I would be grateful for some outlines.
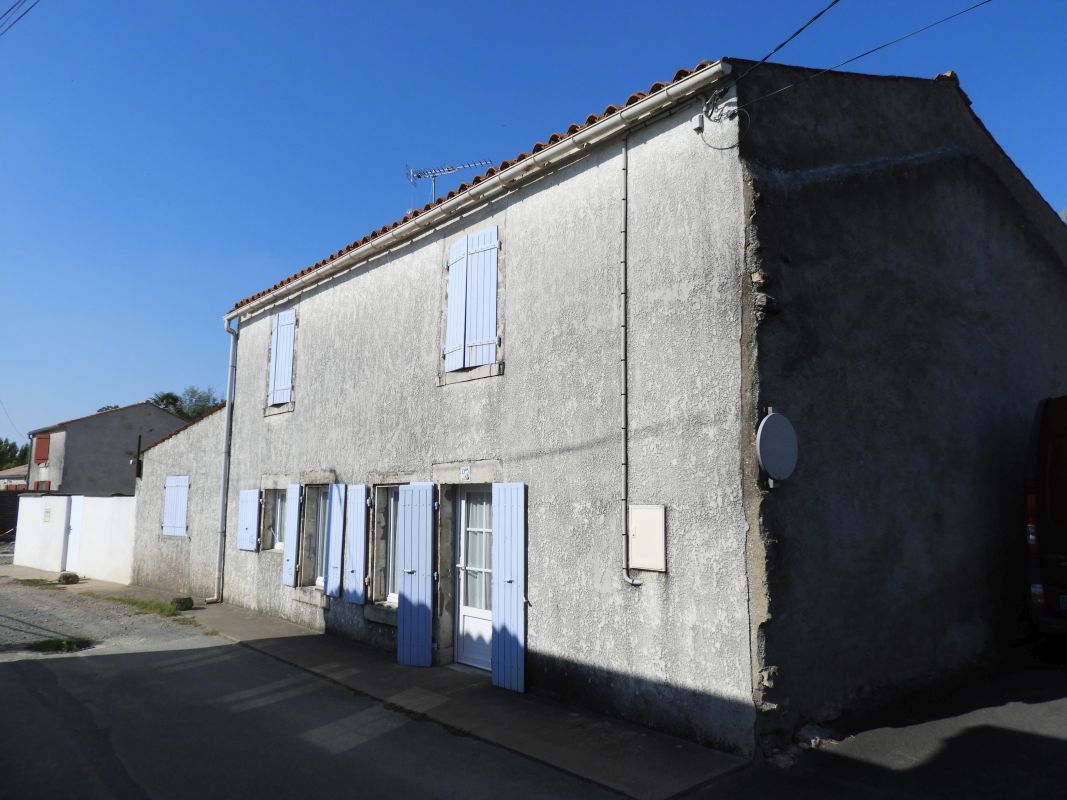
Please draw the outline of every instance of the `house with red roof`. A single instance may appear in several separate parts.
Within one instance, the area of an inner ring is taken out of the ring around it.
[[[139,492],[136,574],[141,582],[202,594],[388,648],[401,664],[430,669],[456,663],[483,671],[487,685],[559,697],[745,754],[811,720],[829,719],[962,669],[1012,635],[1016,596],[1012,557],[1021,543],[1019,469],[1037,400],[1067,391],[1067,229],[976,118],[954,74],[925,79],[838,73],[725,59],[687,69],[542,141],[428,204],[235,303],[225,315],[231,346],[227,408],[146,453]]]

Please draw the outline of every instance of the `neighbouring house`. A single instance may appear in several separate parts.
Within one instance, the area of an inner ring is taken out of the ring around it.
[[[0,491],[18,491],[26,489],[28,470],[28,465],[22,465],[0,470]]]
[[[404,665],[461,663],[485,669],[494,685],[562,697],[744,753],[810,719],[825,719],[967,666],[1009,630],[1018,595],[1010,567],[1021,540],[1020,483],[1026,439],[1038,398],[1067,392],[1067,229],[974,116],[953,75],[931,80],[838,73],[725,59],[700,65],[554,135],[424,207],[237,304],[226,316],[231,332],[229,407],[146,452],[139,491],[135,575],[148,584],[197,592],[392,649]]]
[[[31,441],[28,485],[31,490],[89,496],[133,495],[135,488],[135,467],[138,445],[143,449],[186,425],[187,421],[148,402],[141,402],[40,428],[30,432]]]

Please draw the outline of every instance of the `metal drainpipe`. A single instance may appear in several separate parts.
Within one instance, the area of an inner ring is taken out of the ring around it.
[[[628,460],[628,281],[627,275],[628,263],[628,137],[623,137],[622,144],[621,246],[620,267],[620,366],[622,482],[621,500],[622,504],[622,532],[624,544],[624,561],[623,578],[630,586],[641,586],[642,582],[631,576],[629,561],[628,516],[629,465]]]
[[[226,394],[226,419],[225,423],[223,463],[220,492],[220,513],[215,584],[215,595],[205,600],[207,604],[221,603],[222,599],[224,576],[226,529],[227,525],[228,490],[231,454],[231,441],[237,357],[238,331],[230,326],[228,318],[224,323],[226,332],[231,336],[227,387]]]

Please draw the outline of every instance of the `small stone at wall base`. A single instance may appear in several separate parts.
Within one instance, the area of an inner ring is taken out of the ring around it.
[[[75,584],[79,583],[79,577],[77,573],[68,571],[65,571],[60,573],[57,579],[58,583],[66,585]]]
[[[179,596],[173,598],[171,602],[172,606],[178,611],[187,611],[193,609],[193,601],[191,597],[187,596]]]

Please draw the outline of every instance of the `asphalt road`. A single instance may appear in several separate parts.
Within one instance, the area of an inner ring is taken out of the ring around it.
[[[1067,641],[1036,638],[1009,650],[1003,657],[959,681],[946,684],[891,707],[879,716],[843,725],[837,732],[840,742],[793,754],[793,763],[785,770],[755,765],[725,777],[691,795],[692,800],[726,800],[734,798],[830,798],[842,800],[856,798],[1060,798],[1067,796]]]
[[[99,600],[0,582],[0,746],[0,798],[274,798],[278,797],[607,798],[618,795],[509,752],[405,715],[267,656],[188,627]],[[44,656],[24,650],[31,640],[58,636],[90,636],[100,644],[76,654]]]

